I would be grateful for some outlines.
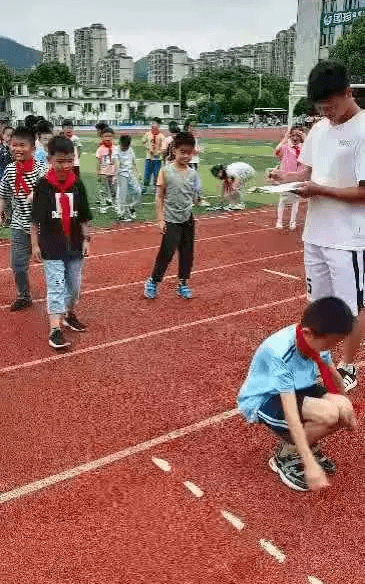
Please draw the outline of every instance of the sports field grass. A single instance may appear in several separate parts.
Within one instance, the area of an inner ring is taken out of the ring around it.
[[[240,160],[251,164],[256,172],[255,178],[249,181],[246,189],[264,185],[264,173],[266,168],[274,166],[276,162],[272,155],[275,143],[271,141],[247,141],[231,139],[223,139],[206,138],[198,140],[201,148],[199,172],[201,177],[204,195],[213,207],[220,204],[221,183],[211,175],[210,168],[216,164],[227,164]],[[106,227],[112,224],[116,217],[114,211],[110,211],[106,214],[100,214],[96,206],[97,185],[95,172],[96,166],[95,153],[99,142],[96,134],[81,135],[82,150],[81,163],[81,176],[87,188],[90,204],[93,209],[93,225],[101,227]],[[254,207],[260,205],[275,203],[277,199],[276,195],[257,192],[246,192],[244,197],[247,207]],[[150,193],[143,197],[142,203],[137,210],[137,220],[151,220],[155,218],[154,196]],[[142,136],[134,136],[132,143],[135,152],[140,173],[143,177],[145,151],[142,145]],[[195,215],[213,211],[206,207],[195,207],[194,211]],[[9,237],[9,229],[0,229],[0,237]]]

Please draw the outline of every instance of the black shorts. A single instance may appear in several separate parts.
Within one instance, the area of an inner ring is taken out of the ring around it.
[[[285,418],[280,395],[280,393],[269,398],[259,409],[257,413],[259,422],[263,423],[282,438],[289,441],[292,441],[287,422]],[[297,391],[295,393],[299,413],[301,421],[304,422],[302,414],[303,402],[305,397],[321,398],[328,392],[322,385],[317,384]]]

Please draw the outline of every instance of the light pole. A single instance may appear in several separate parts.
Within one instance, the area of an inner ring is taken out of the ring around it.
[[[261,100],[262,92],[262,75],[264,74],[260,73],[258,74],[259,76],[259,95],[258,99]]]
[[[181,78],[178,83],[179,91],[179,116],[181,120],[182,114],[182,93]]]

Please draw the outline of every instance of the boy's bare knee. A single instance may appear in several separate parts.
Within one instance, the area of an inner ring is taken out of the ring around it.
[[[338,422],[340,417],[340,412],[339,408],[337,404],[332,402],[321,400],[314,412],[313,410],[312,421],[325,426],[331,427],[335,426]]]

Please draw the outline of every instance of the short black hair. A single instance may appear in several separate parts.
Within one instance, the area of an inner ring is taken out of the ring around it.
[[[157,117],[154,117],[152,121],[158,124],[159,125],[161,125],[162,121],[161,118]]]
[[[23,139],[29,141],[32,146],[36,145],[35,144],[35,134],[33,129],[24,125],[20,125],[15,129],[13,134],[13,138],[18,138]]]
[[[109,126],[108,125],[107,122],[99,121],[101,122],[97,122],[97,124],[95,126],[96,130],[100,132],[105,128]]]
[[[175,134],[179,133],[180,131],[178,124],[176,121],[170,121],[168,126],[170,133]]]
[[[187,119],[186,121],[185,119],[184,125],[183,127],[184,131],[188,131],[188,126],[192,124],[192,120],[191,119]]]
[[[115,132],[114,131],[111,127],[107,126],[102,129],[101,128],[100,134],[102,137],[105,133],[109,133],[113,135],[114,135]]]
[[[211,168],[211,172],[214,177],[217,178],[219,172],[223,172],[223,178],[225,178],[226,174],[226,166],[221,164],[217,165],[216,165]]]
[[[53,125],[52,123],[45,120],[40,120],[36,126],[36,130],[37,134],[49,134],[53,133]]]
[[[53,156],[58,153],[67,154],[74,154],[74,144],[70,139],[65,136],[55,136],[48,142],[48,150],[49,156]]]
[[[120,140],[119,141],[121,146],[126,148],[127,149],[128,149],[131,143],[131,136],[126,134],[124,134],[120,136]]]
[[[340,335],[347,336],[352,332],[355,320],[355,318],[347,304],[337,297],[326,297],[315,301],[307,306],[303,314],[301,321],[302,326],[310,329],[313,335],[319,337],[323,337],[327,335]]]
[[[32,114],[31,114],[27,116],[26,117],[24,121],[24,126],[34,131],[34,129],[39,120],[38,121],[38,117],[37,117]]]
[[[70,119],[64,119],[62,123],[62,128],[68,127],[72,127],[73,128],[74,126],[73,121]]]
[[[318,63],[311,71],[308,80],[308,99],[313,103],[325,100],[331,97],[331,96],[343,93],[350,85],[350,77],[349,72],[345,64],[339,61],[327,60]]]
[[[195,138],[192,133],[186,132],[180,132],[175,135],[175,136],[173,140],[173,146],[175,149],[179,148],[183,146],[186,146],[194,148],[195,146]]]

